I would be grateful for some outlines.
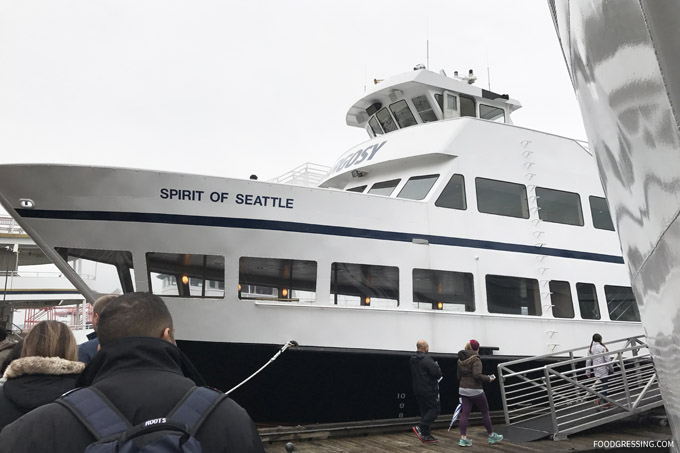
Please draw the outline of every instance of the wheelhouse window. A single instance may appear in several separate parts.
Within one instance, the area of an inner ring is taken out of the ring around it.
[[[640,316],[637,304],[631,288],[630,287],[612,286],[605,285],[605,292],[609,314],[612,321],[640,321]]]
[[[217,298],[223,298],[225,293],[224,286],[224,257],[215,255],[166,253],[150,252],[146,256],[149,285],[152,293],[168,297]]]
[[[487,120],[496,122],[505,123],[505,111],[501,108],[489,106],[484,104],[480,104],[479,108],[480,112],[480,118]]]
[[[404,128],[418,124],[412,112],[408,106],[406,100],[403,99],[390,105],[390,109],[393,114],[396,121],[400,128]]]
[[[537,280],[525,278],[494,275],[486,275],[486,285],[488,309],[490,313],[513,314],[521,315],[540,316],[542,315],[540,296]]]
[[[475,102],[474,98],[466,96],[461,94],[460,97],[460,113],[461,117],[469,116],[472,117],[477,117]]]
[[[464,179],[463,175],[458,174],[454,174],[451,178],[442,192],[436,201],[434,206],[452,209],[465,210],[467,209],[466,202]]]
[[[442,94],[435,94],[434,97],[439,107],[442,112],[444,111],[444,98]]]
[[[317,265],[316,261],[284,259],[249,257],[241,257],[239,261],[239,298],[251,300],[267,300],[299,302],[314,302],[316,298]]]
[[[593,225],[597,229],[613,231],[615,230],[612,220],[607,202],[605,198],[593,196],[589,196]]]
[[[347,189],[347,191],[354,192],[362,193],[366,188],[368,186],[364,185],[361,185],[363,186],[359,186]]]
[[[539,218],[544,221],[579,226],[583,226],[583,217],[579,195],[574,193],[538,187],[537,186],[536,191]]]
[[[464,210],[467,209],[467,203],[465,200],[465,178],[461,175],[453,175],[442,192],[434,203],[434,205],[441,208],[458,209]]]
[[[563,281],[550,281],[549,285],[552,309],[552,313],[555,318],[574,318],[574,313],[572,297],[569,282]]]
[[[576,286],[580,312],[582,319],[591,319],[600,320],[600,314],[596,289],[594,284],[587,283],[577,283]]]
[[[475,312],[473,274],[467,273],[422,269],[413,269],[413,300],[416,308],[437,310]]]
[[[80,276],[90,289],[101,294],[115,294],[131,292],[135,291],[133,262],[131,252],[127,251],[68,248],[56,247],[56,251],[74,270]]]
[[[394,121],[387,108],[383,108],[377,112],[375,116],[380,124],[384,132],[387,133],[394,131],[398,129]]]
[[[399,183],[401,179],[395,179],[374,184],[368,192],[370,194],[388,196],[392,195],[391,194]]]
[[[426,95],[422,95],[414,98],[412,100],[416,110],[422,121],[424,123],[437,121],[437,117]]]
[[[385,133],[383,131],[375,116],[373,116],[369,119],[368,123],[370,128],[375,136],[382,135]]]
[[[521,218],[528,218],[529,214],[526,189],[525,185],[513,183],[482,178],[476,178],[477,204],[480,212],[498,215]]]
[[[331,268],[331,296],[334,304],[342,306],[367,306],[381,308],[396,308],[399,304],[399,276],[398,267],[348,263],[341,263],[333,262]]]
[[[440,175],[428,175],[424,176],[419,176],[410,178],[396,197],[414,200],[421,200],[425,198]]]

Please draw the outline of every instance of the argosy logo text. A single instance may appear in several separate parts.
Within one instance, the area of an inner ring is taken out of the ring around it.
[[[370,161],[375,155],[382,146],[385,145],[386,141],[369,146],[364,149],[360,149],[344,158],[339,161],[334,167],[333,172],[335,173],[343,169],[351,166],[356,165],[364,161]]]

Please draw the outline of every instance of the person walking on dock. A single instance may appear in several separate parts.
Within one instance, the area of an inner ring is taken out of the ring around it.
[[[482,361],[478,354],[480,345],[478,341],[472,339],[465,345],[465,349],[458,352],[457,373],[457,377],[460,382],[459,388],[459,392],[462,402],[462,407],[459,426],[461,434],[459,445],[467,448],[473,444],[467,437],[468,417],[474,404],[482,413],[482,419],[488,434],[488,444],[494,444],[502,440],[503,436],[494,432],[491,422],[488,403],[484,391],[482,387],[482,383],[495,381],[495,375],[482,375]]]
[[[412,429],[421,441],[425,443],[436,443],[437,439],[431,434],[430,427],[441,411],[439,389],[439,381],[442,377],[441,369],[436,361],[435,362],[429,354],[429,344],[424,340],[418,340],[416,353],[410,357],[410,364],[412,379],[414,393],[418,402],[421,419],[420,423]]]

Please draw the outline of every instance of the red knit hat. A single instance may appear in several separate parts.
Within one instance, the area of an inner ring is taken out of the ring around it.
[[[473,339],[472,338],[469,342],[472,349],[472,350],[477,351],[479,350],[480,345],[478,341]]]

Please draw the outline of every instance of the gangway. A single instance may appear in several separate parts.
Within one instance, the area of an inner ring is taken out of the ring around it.
[[[529,441],[549,436],[556,440],[565,439],[568,435],[628,417],[642,414],[663,405],[655,368],[644,335],[606,343],[610,351],[592,357],[606,356],[610,359],[613,369],[607,380],[607,390],[594,375],[592,367],[585,367],[590,345],[575,349],[502,363],[497,366],[506,425],[502,431],[510,439]],[[546,364],[539,367],[534,366],[537,362]]]

